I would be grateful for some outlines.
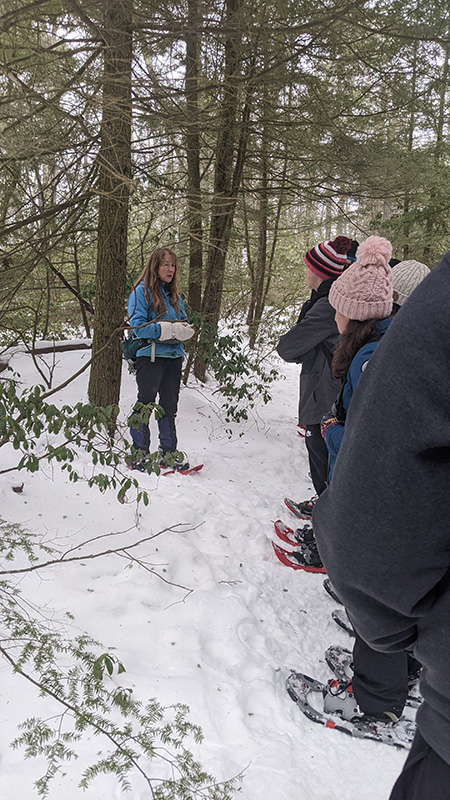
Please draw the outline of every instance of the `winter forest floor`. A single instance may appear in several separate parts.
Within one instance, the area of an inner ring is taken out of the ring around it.
[[[25,578],[20,585],[24,595],[73,633],[85,631],[115,653],[127,669],[121,680],[142,700],[154,696],[166,706],[179,701],[190,706],[189,718],[202,727],[205,742],[194,750],[205,767],[220,781],[242,773],[242,783],[235,796],[244,800],[387,800],[406,753],[375,742],[357,741],[308,721],[287,695],[283,682],[292,667],[324,680],[331,676],[324,660],[324,651],[333,642],[351,648],[351,640],[331,619],[334,603],[323,590],[323,576],[291,570],[277,562],[272,550],[273,521],[280,517],[295,528],[295,519],[282,504],[285,495],[302,500],[314,494],[308,474],[305,444],[296,431],[298,367],[273,359],[281,377],[272,387],[273,399],[228,437],[213,385],[190,384],[182,389],[178,419],[179,447],[189,455],[191,463],[204,463],[203,471],[189,476],[140,476],[141,483],[150,491],[150,506],[140,507],[137,521],[135,503],[119,504],[113,491],[102,494],[82,482],[72,485],[58,466],[44,466],[39,472],[0,475],[0,516],[9,522],[17,522],[65,549],[102,535],[107,543],[129,543],[167,528],[171,529],[135,551],[135,556],[154,572],[115,555],[51,568]],[[0,737],[0,800],[34,800],[38,796],[33,784],[45,769],[42,758],[24,760],[23,751],[9,748],[19,723],[29,716],[54,714],[54,708],[11,670],[10,665],[0,661],[1,732]],[[137,775],[127,796],[122,793],[115,778],[99,776],[86,792],[78,787],[81,769],[89,763],[89,751],[97,752],[102,742],[86,734],[79,761],[70,762],[52,784],[49,800],[150,800],[149,789]],[[77,370],[89,354],[83,351],[58,354],[55,385]],[[10,363],[28,386],[39,382],[29,356],[17,354]],[[87,374],[83,374],[53,402],[86,400]],[[124,367],[122,394],[122,421],[135,400],[135,382]],[[8,445],[0,450],[0,470],[13,464],[15,455]],[[89,476],[93,468],[87,455],[81,450],[78,466]],[[12,486],[24,480],[23,493],[13,493]]]

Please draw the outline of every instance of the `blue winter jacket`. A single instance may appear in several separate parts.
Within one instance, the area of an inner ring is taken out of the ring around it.
[[[148,292],[151,301],[148,306],[145,299],[143,281],[131,292],[128,301],[128,311],[131,327],[137,328],[136,335],[141,338],[154,340],[156,342],[155,349],[155,357],[162,357],[177,358],[183,356],[184,352],[183,344],[176,340],[160,342],[161,329],[159,321],[188,321],[182,300],[179,298],[180,313],[176,311],[170,303],[170,294],[167,289],[167,283],[161,283],[162,293],[164,297],[166,310],[162,315],[158,316],[155,311],[150,292]],[[144,356],[151,356],[152,345],[150,344],[137,351],[137,357]],[[154,321],[158,317],[158,322]]]
[[[355,355],[350,365],[342,392],[342,403],[345,413],[347,413],[354,392],[358,382],[366,367],[368,362],[378,345],[380,340],[366,343]],[[337,456],[341,445],[345,430],[345,425],[342,423],[329,427],[327,431],[325,440],[329,454],[329,483],[331,480],[332,474]],[[388,328],[393,318],[390,317],[380,321],[379,326],[380,337],[382,337]]]

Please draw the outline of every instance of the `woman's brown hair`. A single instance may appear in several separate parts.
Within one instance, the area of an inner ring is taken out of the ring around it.
[[[152,252],[144,268],[134,284],[134,289],[142,280],[144,288],[144,295],[147,305],[150,306],[150,294],[156,314],[159,316],[163,315],[165,311],[165,304],[164,297],[161,290],[161,280],[158,274],[159,267],[166,255],[172,256],[175,266],[175,272],[172,281],[167,285],[167,289],[170,295],[170,303],[177,312],[180,312],[179,300],[177,264],[177,259],[175,253],[167,248],[158,248]]]
[[[380,332],[380,319],[371,319],[363,321],[353,320],[349,320],[345,331],[342,335],[341,340],[334,353],[331,368],[333,378],[338,379],[345,378],[352,360],[361,347],[370,342],[378,341],[381,337]]]

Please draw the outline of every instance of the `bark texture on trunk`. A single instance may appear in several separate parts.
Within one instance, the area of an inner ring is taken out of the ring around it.
[[[121,339],[120,332],[124,319],[124,300],[126,281],[128,217],[128,209],[131,175],[131,72],[132,50],[132,0],[103,0],[104,22],[104,57],[101,142],[99,157],[99,206],[96,281],[96,294],[93,341],[93,363],[91,369],[89,387],[89,399],[97,406],[117,405],[119,401],[122,365]]]

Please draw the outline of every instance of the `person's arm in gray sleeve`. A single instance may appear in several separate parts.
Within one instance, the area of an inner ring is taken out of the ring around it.
[[[294,327],[281,337],[276,349],[281,358],[287,362],[301,363],[305,355],[313,349],[338,333],[334,318],[335,312],[326,298],[316,302],[303,318]]]

